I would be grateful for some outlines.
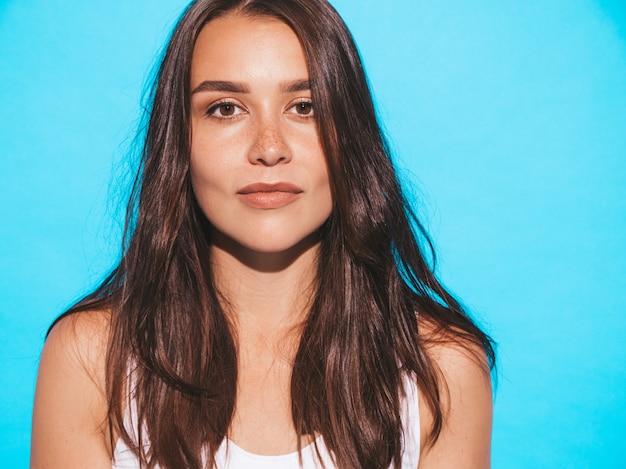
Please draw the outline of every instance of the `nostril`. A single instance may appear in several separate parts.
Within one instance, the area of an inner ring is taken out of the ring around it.
[[[268,126],[260,131],[250,151],[249,160],[255,164],[261,164],[267,166],[271,166],[291,160],[291,154],[289,146],[287,142],[276,126]]]

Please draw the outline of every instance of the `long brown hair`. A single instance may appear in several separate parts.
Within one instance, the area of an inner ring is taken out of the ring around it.
[[[359,54],[350,33],[338,14],[325,0],[196,0],[186,9],[171,36],[150,95],[149,118],[141,162],[129,202],[121,262],[99,288],[64,314],[102,307],[111,310],[111,330],[106,366],[109,423],[146,466],[202,468],[204,454],[210,464],[229,427],[236,398],[237,350],[230,325],[215,288],[210,267],[210,226],[194,200],[189,174],[190,136],[190,73],[192,52],[197,36],[206,23],[229,12],[276,18],[290,26],[301,41],[307,59],[318,130],[328,164],[335,209],[320,230],[321,242],[314,299],[303,327],[293,366],[291,389],[293,423],[299,435],[321,434],[340,468],[371,468],[400,467],[402,448],[401,398],[403,373],[413,376],[435,419],[428,441],[436,441],[444,418],[440,398],[442,383],[436,366],[426,352],[427,337],[419,330],[417,317],[439,332],[438,337],[483,348],[491,367],[495,358],[491,339],[474,324],[454,297],[440,284],[433,272],[434,252],[427,234],[404,197],[390,158],[390,151],[379,126]],[[137,407],[139,442],[124,425],[124,410],[131,397]],[[129,392],[129,371],[134,378]]]

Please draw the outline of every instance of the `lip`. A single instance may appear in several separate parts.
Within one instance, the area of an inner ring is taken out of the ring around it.
[[[284,182],[270,183],[258,182],[246,186],[240,189],[237,193],[240,194],[245,195],[253,193],[259,193],[282,192],[296,194],[303,192],[301,188],[293,184]]]
[[[284,182],[270,183],[260,182],[247,185],[237,191],[237,194],[241,201],[252,208],[263,209],[275,209],[283,207],[290,204],[299,198],[303,191],[301,188],[293,184]]]

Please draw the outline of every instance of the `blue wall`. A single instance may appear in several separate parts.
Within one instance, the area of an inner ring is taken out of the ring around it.
[[[439,247],[441,276],[482,321],[499,343],[500,377],[496,400],[493,451],[494,468],[626,468],[623,441],[626,437],[626,227],[626,3],[606,0],[512,0],[505,2],[478,0],[399,0],[383,10],[375,0],[334,0],[357,39],[404,178],[418,185],[413,194]],[[116,258],[121,218],[115,199],[122,191],[110,180],[124,173],[124,156],[131,143],[143,81],[184,1],[85,2],[78,0],[0,0],[0,316],[0,450],[4,467],[28,466],[30,417],[37,362],[46,328],[55,316],[95,283]]]

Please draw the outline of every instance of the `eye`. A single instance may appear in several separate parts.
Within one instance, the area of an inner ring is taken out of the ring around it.
[[[213,117],[220,119],[227,119],[235,117],[243,112],[240,106],[232,102],[228,101],[224,101],[213,104],[206,112],[206,116]]]
[[[313,103],[309,100],[304,100],[304,99],[295,103],[290,109],[297,114],[303,117],[310,117],[314,115],[314,110]]]

